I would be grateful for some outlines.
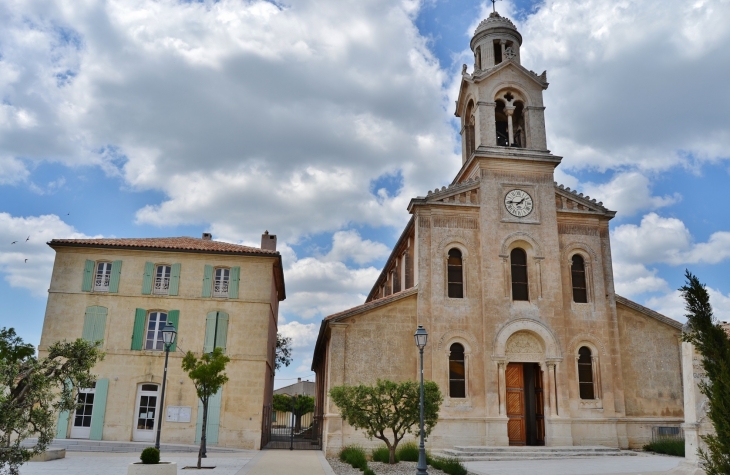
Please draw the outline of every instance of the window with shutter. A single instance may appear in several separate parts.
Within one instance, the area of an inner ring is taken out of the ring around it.
[[[213,297],[224,298],[228,298],[229,292],[229,288],[231,269],[225,268],[216,268],[214,273],[213,290]]]
[[[94,292],[107,292],[109,291],[111,276],[112,266],[112,262],[98,262],[96,265],[96,270],[94,282]]]
[[[579,394],[581,399],[595,399],[595,393],[593,373],[593,360],[591,350],[587,347],[584,346],[579,349],[578,364]]]
[[[466,383],[465,360],[465,353],[464,346],[458,343],[453,343],[450,348],[449,361],[449,397],[454,398],[466,398]]]
[[[463,290],[464,286],[462,253],[459,249],[453,248],[448,253],[447,271],[448,279],[448,298],[463,298],[464,294]]]
[[[169,293],[172,268],[170,265],[158,264],[156,268],[152,292],[157,295],[166,295]]]
[[[585,263],[583,257],[578,254],[572,255],[571,276],[573,291],[573,301],[577,303],[587,303],[587,292],[585,268]]]

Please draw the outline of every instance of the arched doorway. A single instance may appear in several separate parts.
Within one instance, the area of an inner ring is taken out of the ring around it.
[[[505,387],[507,424],[509,444],[515,446],[538,446],[545,445],[545,409],[544,378],[540,361],[544,359],[544,346],[538,337],[529,332],[521,331],[510,336],[506,343],[505,350],[505,355],[508,362],[505,372]]]

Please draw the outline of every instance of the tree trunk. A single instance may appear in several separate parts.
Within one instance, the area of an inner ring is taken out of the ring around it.
[[[396,446],[394,445],[390,446],[389,447],[389,464],[395,464],[396,462],[395,453],[396,455]]]
[[[201,429],[201,443],[198,455],[197,469],[201,469],[201,462],[203,454],[206,452],[206,440],[207,422],[208,402],[207,398],[201,402],[203,402],[203,417]]]

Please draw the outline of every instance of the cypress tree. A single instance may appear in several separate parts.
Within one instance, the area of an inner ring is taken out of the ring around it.
[[[699,383],[700,392],[708,398],[708,409],[707,416],[714,426],[715,434],[701,437],[707,446],[707,450],[698,449],[698,453],[707,475],[730,475],[730,338],[714,317],[707,290],[695,275],[686,270],[686,283],[680,290],[685,301],[688,321],[683,339],[693,344],[702,357],[702,364],[707,377]]]

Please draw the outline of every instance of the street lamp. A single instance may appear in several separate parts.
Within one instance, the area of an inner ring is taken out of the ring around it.
[[[422,325],[419,325],[414,335],[416,346],[418,347],[420,354],[420,437],[419,454],[416,475],[428,475],[424,439],[424,387],[423,364],[423,352],[427,343],[428,333]]]
[[[165,354],[165,361],[161,394],[160,403],[160,408],[158,416],[157,432],[156,437],[155,448],[159,450],[160,448],[160,440],[161,432],[162,416],[164,409],[164,403],[166,380],[167,371],[170,348],[174,343],[176,338],[176,330],[174,326],[168,322],[163,326],[162,332]]]

